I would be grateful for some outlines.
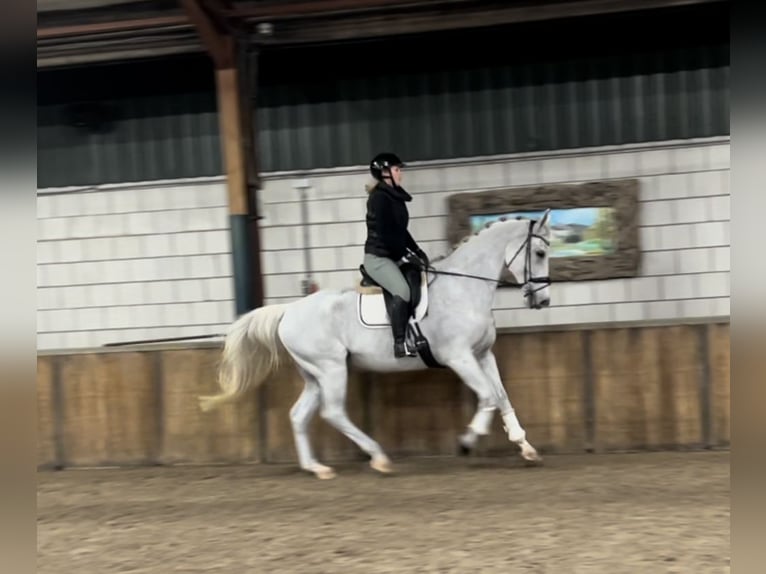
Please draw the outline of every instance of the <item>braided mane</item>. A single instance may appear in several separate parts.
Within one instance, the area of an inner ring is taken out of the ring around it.
[[[488,222],[478,230],[470,234],[465,236],[457,243],[453,245],[449,253],[435,257],[430,261],[435,262],[440,261],[447,258],[459,248],[470,241],[475,237],[479,235],[484,231],[490,228],[497,223],[504,222],[510,220],[504,216]],[[520,220],[525,218],[516,215],[515,220]]]

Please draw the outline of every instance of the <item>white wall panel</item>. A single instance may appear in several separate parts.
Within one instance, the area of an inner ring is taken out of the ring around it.
[[[568,183],[617,178],[639,178],[641,273],[637,278],[552,285],[553,308],[540,311],[525,310],[518,291],[499,290],[495,299],[497,327],[566,325],[590,323],[670,320],[729,315],[730,227],[729,142],[717,140],[681,142],[514,156],[413,165],[405,172],[405,185],[415,198],[410,206],[412,233],[432,257],[447,253],[447,199],[452,193],[551,183]],[[38,196],[38,347],[66,348],[147,337],[168,337],[221,332],[234,316],[231,252],[225,182],[203,181],[114,186],[78,191],[39,190]],[[310,255],[315,277],[321,288],[351,288],[358,281],[363,252],[367,170],[362,165],[357,169],[331,170],[293,177],[265,175],[265,186],[258,195],[263,217],[260,223],[266,303],[288,302],[301,296],[301,282],[305,277],[305,246],[300,185],[307,184]]]
[[[205,334],[210,325],[223,326],[234,317],[226,191],[224,183],[146,184],[131,186],[106,186],[98,190],[39,190],[38,198],[38,349],[66,349],[148,337]]]

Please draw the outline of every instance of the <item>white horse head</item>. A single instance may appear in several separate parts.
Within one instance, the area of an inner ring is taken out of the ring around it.
[[[390,463],[380,445],[349,420],[345,407],[348,358],[356,367],[381,372],[416,370],[429,368],[421,357],[394,358],[391,329],[366,327],[359,318],[360,296],[355,289],[339,290],[319,290],[292,303],[260,307],[236,319],[226,338],[219,376],[220,395],[199,398],[203,411],[239,398],[249,389],[262,383],[283,359],[292,360],[305,382],[304,391],[290,412],[300,466],[322,478],[334,476],[333,470],[316,461],[307,434],[310,421],[321,406],[321,416],[371,456],[371,466],[380,471],[390,470]],[[549,209],[539,221],[515,220],[497,221],[466,239],[444,259],[434,262],[429,271],[427,315],[417,323],[437,362],[455,372],[478,396],[478,409],[460,440],[461,448],[472,448],[478,436],[488,434],[495,408],[500,411],[509,439],[519,445],[523,457],[530,461],[540,460],[539,455],[528,441],[504,388],[492,350],[496,335],[492,309],[495,292],[505,268],[511,272],[521,287],[526,304],[531,308],[540,309],[550,305],[549,278]]]
[[[529,221],[527,240],[514,250],[515,242],[509,242],[506,248],[505,256],[508,269],[522,287],[522,293],[528,307],[538,309],[550,306],[549,279],[549,262],[550,230],[549,221],[550,209],[548,209],[538,221]]]

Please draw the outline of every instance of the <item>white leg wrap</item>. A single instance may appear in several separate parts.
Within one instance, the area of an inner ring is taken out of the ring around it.
[[[466,432],[459,436],[459,441],[464,447],[469,448],[474,448],[478,441],[478,436],[474,430],[469,427]]]
[[[520,443],[526,441],[526,435],[525,431],[521,426],[517,418],[513,409],[505,412],[502,416],[505,428],[508,434],[509,440],[516,443]]]
[[[494,407],[478,409],[468,427],[477,434],[483,436],[489,434],[489,429],[494,413]]]

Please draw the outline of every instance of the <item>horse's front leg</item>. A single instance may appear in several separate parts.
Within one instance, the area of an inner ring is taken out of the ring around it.
[[[468,385],[476,393],[478,401],[476,412],[467,427],[464,433],[458,437],[460,448],[460,453],[467,456],[476,446],[480,436],[485,436],[489,434],[491,425],[496,407],[494,402],[491,398],[491,391],[478,381],[474,381],[473,383]]]
[[[502,381],[494,354],[488,350],[478,361],[481,369],[491,384],[497,401],[497,405],[501,413],[505,429],[508,434],[509,440],[519,445],[522,457],[526,460],[532,462],[540,462],[542,458],[531,444],[527,441],[525,429],[520,424]]]
[[[477,397],[478,402],[476,411],[472,419],[466,428],[464,433],[458,436],[459,453],[466,456],[476,447],[479,437],[488,435],[495,410],[497,406],[492,387],[473,356],[460,352],[460,356],[444,363],[459,376],[464,384],[474,392]]]

